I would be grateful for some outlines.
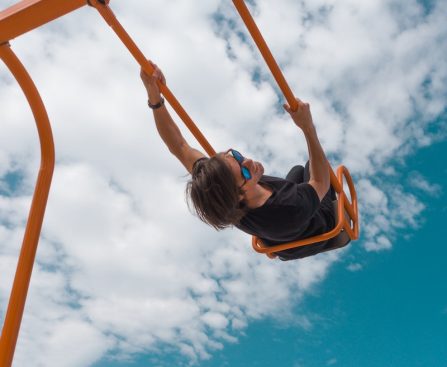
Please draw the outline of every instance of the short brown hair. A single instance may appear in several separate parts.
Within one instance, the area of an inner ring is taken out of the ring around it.
[[[215,156],[210,158],[201,159],[196,162],[193,167],[191,180],[187,182],[186,191],[187,201],[189,209],[193,207],[196,213],[201,220],[219,230],[239,223],[246,212],[246,207],[244,203],[240,201],[240,195],[244,194],[238,186],[235,178],[230,168],[221,156]]]

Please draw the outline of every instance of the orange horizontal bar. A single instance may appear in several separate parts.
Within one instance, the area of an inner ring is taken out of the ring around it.
[[[17,37],[29,31],[53,20],[79,8],[87,4],[87,0],[23,0],[0,12],[0,44]]]
[[[38,131],[41,149],[41,162],[27,223],[11,293],[0,340],[0,367],[11,367],[24,309],[36,252],[51,184],[55,161],[54,143],[50,123],[43,102],[34,83],[24,67],[10,48],[8,43],[2,43],[0,47],[0,56],[16,79],[25,94],[34,116]]]
[[[97,9],[101,15],[117,35],[141,67],[149,74],[153,73],[154,69],[151,63],[147,59],[117,19],[110,7],[101,3],[97,0],[90,0],[91,5]],[[207,140],[173,94],[166,85],[159,84],[160,90],[162,94],[185,124],[187,127],[209,156],[214,156],[216,152]]]

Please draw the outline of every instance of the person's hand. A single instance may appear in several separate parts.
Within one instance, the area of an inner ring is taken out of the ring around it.
[[[151,104],[157,104],[161,98],[159,86],[157,82],[161,83],[162,85],[166,85],[166,80],[161,70],[157,66],[156,64],[151,63],[154,68],[154,72],[149,76],[141,67],[140,76],[147,91],[149,100]]]
[[[297,103],[298,101],[298,108],[293,112],[288,104],[283,105],[284,109],[289,113],[294,123],[304,131],[307,131],[314,128],[314,126],[309,104],[301,101],[300,99],[296,98]]]

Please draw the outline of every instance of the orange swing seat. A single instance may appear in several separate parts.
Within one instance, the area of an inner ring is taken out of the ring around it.
[[[352,240],[356,240],[359,235],[358,213],[357,198],[355,188],[350,174],[348,169],[342,165],[337,168],[337,176],[335,177],[331,173],[331,184],[336,191],[337,199],[333,201],[336,221],[336,226],[330,231],[326,233],[300,240],[273,246],[265,246],[258,237],[252,235],[252,243],[253,249],[259,253],[264,253],[270,258],[277,258],[276,252],[282,251],[299,247],[312,245],[324,241],[328,241],[321,252],[337,249],[346,246]],[[344,180],[347,183],[351,199],[350,201],[343,189]]]

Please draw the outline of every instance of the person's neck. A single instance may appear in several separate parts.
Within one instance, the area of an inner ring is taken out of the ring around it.
[[[258,183],[258,184],[251,189],[245,192],[244,198],[246,204],[249,208],[254,209],[260,207],[265,204],[265,203],[272,194],[272,192],[270,188],[262,186],[262,185]]]

